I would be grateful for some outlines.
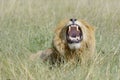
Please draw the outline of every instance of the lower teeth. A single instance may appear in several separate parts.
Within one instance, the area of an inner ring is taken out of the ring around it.
[[[69,36],[70,40],[75,40],[75,41],[79,40],[79,37],[74,38],[70,37]]]

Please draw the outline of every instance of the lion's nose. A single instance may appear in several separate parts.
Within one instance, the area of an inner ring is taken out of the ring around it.
[[[78,19],[71,18],[70,21],[74,22]]]

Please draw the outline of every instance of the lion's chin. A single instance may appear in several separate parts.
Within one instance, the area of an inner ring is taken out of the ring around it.
[[[68,44],[68,45],[71,50],[75,50],[79,49],[81,45],[80,42],[78,43],[71,43],[73,44],[69,43]]]

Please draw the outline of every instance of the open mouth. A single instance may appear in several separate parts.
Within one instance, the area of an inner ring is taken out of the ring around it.
[[[82,35],[83,37],[82,32],[82,31],[79,25],[75,24],[72,24],[67,26],[66,35],[66,39],[68,43],[79,43],[82,39]]]

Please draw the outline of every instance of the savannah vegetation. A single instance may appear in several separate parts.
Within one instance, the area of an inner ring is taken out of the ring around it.
[[[0,0],[0,80],[120,80],[120,0]],[[81,65],[73,66],[69,66],[69,64],[65,64],[61,67],[55,68],[51,70],[49,69],[49,65],[46,63],[42,63],[40,59],[37,59],[33,61],[30,61],[29,56],[33,53],[35,53],[41,50],[51,47],[51,44],[54,33],[54,29],[59,22],[60,21],[65,18],[69,19],[70,18],[74,18],[83,19],[95,27],[96,33],[95,32],[96,38],[96,53],[94,57],[94,61],[88,66],[79,66]]]

